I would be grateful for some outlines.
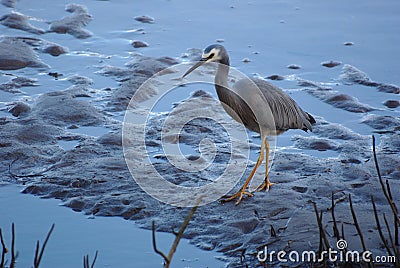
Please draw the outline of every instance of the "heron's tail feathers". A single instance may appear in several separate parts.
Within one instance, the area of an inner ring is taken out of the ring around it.
[[[306,114],[308,118],[307,117],[308,120],[311,124],[312,125],[316,123],[316,121],[312,115],[306,112]]]
[[[302,130],[304,130],[306,133],[309,129],[309,131],[312,131],[312,125],[316,123],[316,121],[312,115],[306,112],[305,111],[306,117],[306,118],[308,122],[305,122],[304,127]]]

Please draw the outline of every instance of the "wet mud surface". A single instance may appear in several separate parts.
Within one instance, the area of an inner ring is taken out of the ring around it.
[[[0,41],[0,172],[2,180],[26,185],[25,193],[59,199],[73,210],[96,216],[116,216],[135,221],[144,228],[151,228],[151,221],[155,220],[160,231],[171,232],[171,226],[179,226],[189,210],[164,204],[147,195],[135,182],[126,165],[122,148],[122,123],[124,112],[131,98],[143,82],[159,71],[188,59],[199,57],[199,48],[169,54],[167,50],[152,52],[153,41],[141,41],[141,26],[149,31],[163,20],[140,14],[131,17],[130,26],[135,25],[134,35],[126,27],[116,40],[124,39],[125,50],[143,48],[143,54],[132,53],[127,56],[115,56],[93,45],[90,51],[83,50],[83,40],[100,39],[94,28],[87,29],[97,18],[87,6],[76,4],[55,7],[58,17],[53,19],[24,14],[18,7],[22,2],[2,1],[0,22],[4,31]],[[351,194],[360,224],[367,235],[366,246],[377,255],[384,253],[373,218],[370,196],[374,195],[379,212],[389,213],[390,209],[381,192],[372,156],[371,134],[377,136],[377,152],[382,175],[390,182],[393,196],[400,197],[400,124],[398,103],[399,97],[399,81],[385,80],[381,74],[375,82],[353,62],[319,59],[315,63],[315,68],[321,72],[329,69],[328,78],[301,72],[309,66],[305,64],[282,63],[281,74],[270,76],[300,103],[303,97],[306,108],[317,119],[312,133],[289,132],[283,135],[284,145],[276,149],[270,176],[271,181],[276,183],[268,193],[260,192],[236,205],[232,203],[222,204],[217,201],[199,208],[183,236],[202,249],[223,252],[228,267],[257,266],[257,251],[267,245],[272,250],[318,250],[319,234],[312,202],[316,202],[320,210],[327,212],[330,206],[332,191],[338,203],[335,212],[339,223],[343,223],[349,245],[354,249],[361,249],[350,214],[347,195]],[[163,152],[159,131],[165,117],[180,117],[168,107],[166,112],[153,112],[147,124],[146,144],[154,161],[154,166],[176,185],[189,186],[207,183],[221,171],[229,158],[230,145],[223,128],[203,118],[189,123],[178,138],[178,142],[194,149],[187,159],[198,160],[198,147],[202,139],[211,136],[219,150],[212,166],[201,172],[188,174],[170,165]],[[195,112],[211,110],[229,122],[230,118],[225,113],[213,94],[204,91],[199,85],[172,102],[189,102]],[[259,149],[259,139],[255,135],[250,142],[255,155]],[[144,101],[158,89],[150,88],[140,98]],[[238,150],[235,158],[245,162],[249,160]],[[243,179],[247,176],[256,159],[252,157]],[[252,58],[255,54],[237,56],[237,62],[246,57]],[[241,70],[254,62],[241,64]],[[323,222],[331,224],[327,215]],[[275,229],[276,235],[271,236],[271,228]],[[67,62],[63,70],[63,61]]]

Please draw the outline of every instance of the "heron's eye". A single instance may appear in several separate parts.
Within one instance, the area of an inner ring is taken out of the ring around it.
[[[213,53],[211,53],[209,57],[210,60],[212,58],[216,55]]]

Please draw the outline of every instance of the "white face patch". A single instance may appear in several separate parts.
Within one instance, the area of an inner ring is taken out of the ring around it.
[[[219,54],[220,51],[216,48],[213,48],[211,51],[205,54],[205,53],[202,54],[202,58],[208,58],[211,57],[209,56],[213,54],[215,55],[206,61],[208,62],[215,61],[220,59]]]

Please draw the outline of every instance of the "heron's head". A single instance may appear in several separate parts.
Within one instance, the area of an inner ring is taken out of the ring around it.
[[[184,77],[205,63],[211,62],[215,62],[227,65],[229,65],[229,58],[225,48],[221,45],[217,44],[213,44],[213,45],[208,46],[204,51],[200,60],[187,71],[183,76]]]

